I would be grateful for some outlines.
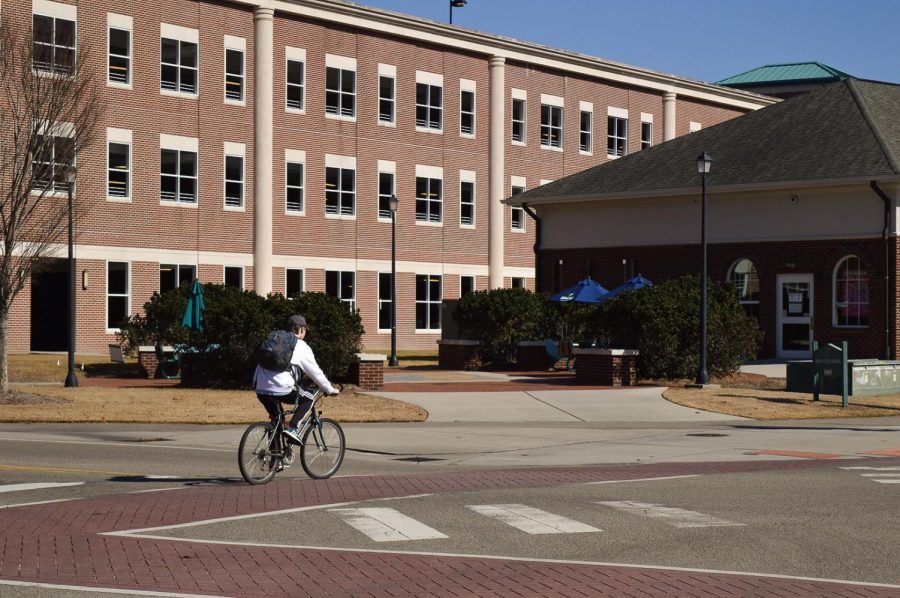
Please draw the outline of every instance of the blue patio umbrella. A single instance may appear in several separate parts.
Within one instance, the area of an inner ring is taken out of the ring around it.
[[[556,294],[549,297],[550,301],[565,303],[571,302],[582,303],[599,303],[609,291],[589,277],[580,281],[575,285]]]
[[[199,280],[195,280],[190,293],[182,320],[182,326],[189,329],[203,331],[203,314],[205,307],[203,293],[204,295],[203,287]]]
[[[652,285],[651,281],[639,275],[638,275],[631,278],[621,285],[608,292],[603,298],[602,300],[611,299],[627,291],[635,290]]]

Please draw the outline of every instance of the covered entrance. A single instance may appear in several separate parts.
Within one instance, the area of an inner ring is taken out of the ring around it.
[[[777,276],[776,292],[777,296],[776,353],[778,358],[789,358],[810,359],[812,355],[813,325],[812,319],[813,307],[813,274],[786,274]]]
[[[68,351],[68,342],[67,337],[69,312],[68,307],[68,261],[64,259],[45,259],[38,263],[32,271],[31,278],[31,293],[30,318],[31,324],[30,351]]]

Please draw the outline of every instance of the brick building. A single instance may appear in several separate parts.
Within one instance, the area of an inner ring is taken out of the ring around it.
[[[900,343],[898,332],[898,214],[900,195],[900,85],[848,79],[608,164],[600,165],[507,200],[511,205],[532,208],[540,219],[538,289],[548,291],[563,288],[588,275],[610,289],[637,272],[653,280],[700,272],[701,182],[694,159],[705,151],[714,158],[708,178],[707,226],[709,277],[733,282],[746,309],[757,317],[764,336],[762,357],[810,358],[813,338],[822,342],[849,341],[851,357],[886,358],[897,356]]]
[[[338,296],[362,313],[368,350],[389,346],[391,239],[390,196],[397,196],[397,318],[399,348],[433,347],[440,333],[440,303],[474,289],[534,284],[534,226],[523,210],[502,205],[506,196],[769,105],[773,99],[594,58],[334,0],[115,0],[14,0],[3,4],[3,20],[34,34],[35,70],[52,71],[67,52],[89,46],[89,60],[103,73],[101,94],[106,107],[99,141],[79,154],[76,196],[87,212],[76,229],[77,347],[82,351],[104,352],[123,316],[138,312],[151,295],[194,279],[249,288],[261,294],[324,291]],[[10,351],[65,350],[66,260],[48,260],[17,299],[10,316]]]

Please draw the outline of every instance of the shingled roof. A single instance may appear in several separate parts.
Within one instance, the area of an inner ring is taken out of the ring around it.
[[[847,79],[811,92],[557,180],[506,200],[513,205],[541,203],[559,199],[684,193],[695,191],[699,183],[695,158],[706,150],[714,160],[708,182],[717,186],[755,186],[769,184],[821,181],[836,182],[865,179],[900,178],[900,85],[855,79]]]

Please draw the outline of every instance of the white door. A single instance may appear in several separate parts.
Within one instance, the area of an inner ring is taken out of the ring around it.
[[[812,319],[813,309],[813,274],[808,274],[777,275],[777,298],[776,355],[780,358],[791,358],[810,359],[812,355],[813,325]]]

